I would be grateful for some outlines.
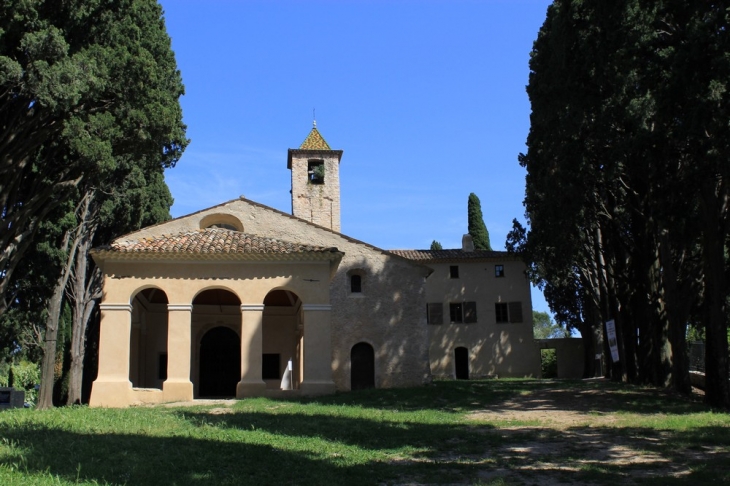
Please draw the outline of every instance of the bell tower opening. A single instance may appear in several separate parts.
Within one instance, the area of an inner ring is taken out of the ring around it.
[[[341,232],[340,219],[340,199],[339,166],[343,150],[332,150],[318,130],[315,121],[312,129],[307,137],[298,149],[288,149],[288,167],[292,172],[292,214],[297,217],[338,232]]]

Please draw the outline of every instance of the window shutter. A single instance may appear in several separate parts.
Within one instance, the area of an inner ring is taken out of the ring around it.
[[[476,302],[464,302],[464,323],[477,323],[477,311]]]
[[[522,307],[521,302],[509,302],[509,323],[519,323],[523,322],[522,313]]]
[[[443,324],[443,303],[428,303],[427,306],[427,320],[428,324]]]

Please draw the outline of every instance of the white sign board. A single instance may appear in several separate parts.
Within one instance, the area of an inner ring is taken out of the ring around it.
[[[612,360],[614,363],[619,361],[619,356],[615,324],[615,320],[610,320],[606,322],[606,327],[608,342],[610,348]]]

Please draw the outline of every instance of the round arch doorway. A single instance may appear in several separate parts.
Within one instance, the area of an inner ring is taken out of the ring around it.
[[[199,397],[235,397],[237,384],[240,380],[241,358],[240,338],[234,331],[227,327],[219,326],[211,329],[204,334],[200,343],[200,361],[199,380],[200,386]]]
[[[361,342],[354,345],[351,350],[351,390],[358,390],[371,388],[375,388],[374,350],[372,346],[365,342]]]

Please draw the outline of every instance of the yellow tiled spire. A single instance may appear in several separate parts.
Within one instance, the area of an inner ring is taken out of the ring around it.
[[[308,150],[331,150],[330,146],[327,143],[319,132],[316,127],[316,121],[314,121],[312,129],[307,137],[301,145],[299,149]]]

